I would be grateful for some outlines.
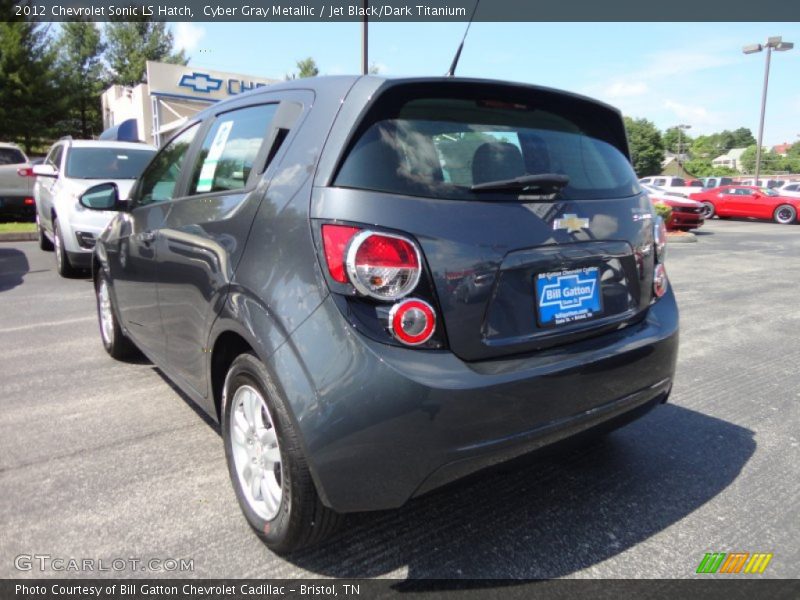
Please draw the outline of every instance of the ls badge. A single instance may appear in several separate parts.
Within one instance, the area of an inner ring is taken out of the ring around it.
[[[565,214],[560,218],[555,219],[553,225],[553,230],[565,229],[569,233],[578,232],[582,229],[589,229],[589,219],[585,218],[580,218],[575,214]]]

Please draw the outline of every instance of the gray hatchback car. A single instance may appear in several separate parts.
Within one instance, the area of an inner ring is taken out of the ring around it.
[[[585,431],[608,428],[631,420],[667,399],[672,386],[678,343],[678,311],[664,268],[665,233],[631,167],[623,122],[617,110],[587,98],[555,90],[505,82],[454,78],[396,79],[369,76],[303,79],[265,87],[218,104],[197,115],[160,149],[124,202],[113,184],[95,185],[80,198],[84,207],[118,212],[97,243],[92,266],[102,343],[115,359],[140,350],[221,426],[231,481],[247,521],[274,551],[288,552],[324,539],[347,512],[393,508],[467,474]]]

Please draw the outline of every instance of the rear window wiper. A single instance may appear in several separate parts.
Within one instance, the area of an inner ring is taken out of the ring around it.
[[[511,179],[493,181],[472,185],[469,189],[474,192],[507,191],[518,191],[537,190],[545,192],[554,192],[560,190],[569,184],[569,177],[563,174],[551,173],[543,173],[545,174],[525,175]]]

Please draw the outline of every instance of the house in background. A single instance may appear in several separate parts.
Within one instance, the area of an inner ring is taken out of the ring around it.
[[[712,160],[712,165],[719,167],[727,167],[742,173],[744,172],[741,162],[741,158],[747,148],[732,148],[727,153],[717,157]]]
[[[773,152],[781,156],[786,156],[791,148],[793,144],[786,142],[782,144],[777,145],[772,148]]]

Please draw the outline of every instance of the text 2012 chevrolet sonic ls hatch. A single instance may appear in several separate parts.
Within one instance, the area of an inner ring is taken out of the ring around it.
[[[617,110],[587,98],[529,85],[456,78],[386,80],[377,76],[303,79],[263,88],[217,104],[194,117],[159,151],[124,202],[110,183],[93,187],[81,199],[85,207],[119,211],[98,242],[93,267],[102,340],[110,355],[120,359],[137,347],[220,424],[233,487],[248,522],[275,551],[285,552],[319,541],[334,528],[342,513],[390,508],[469,473],[596,426],[626,421],[668,398],[672,383],[678,343],[678,310],[663,267],[665,235],[631,169],[623,123]]]

